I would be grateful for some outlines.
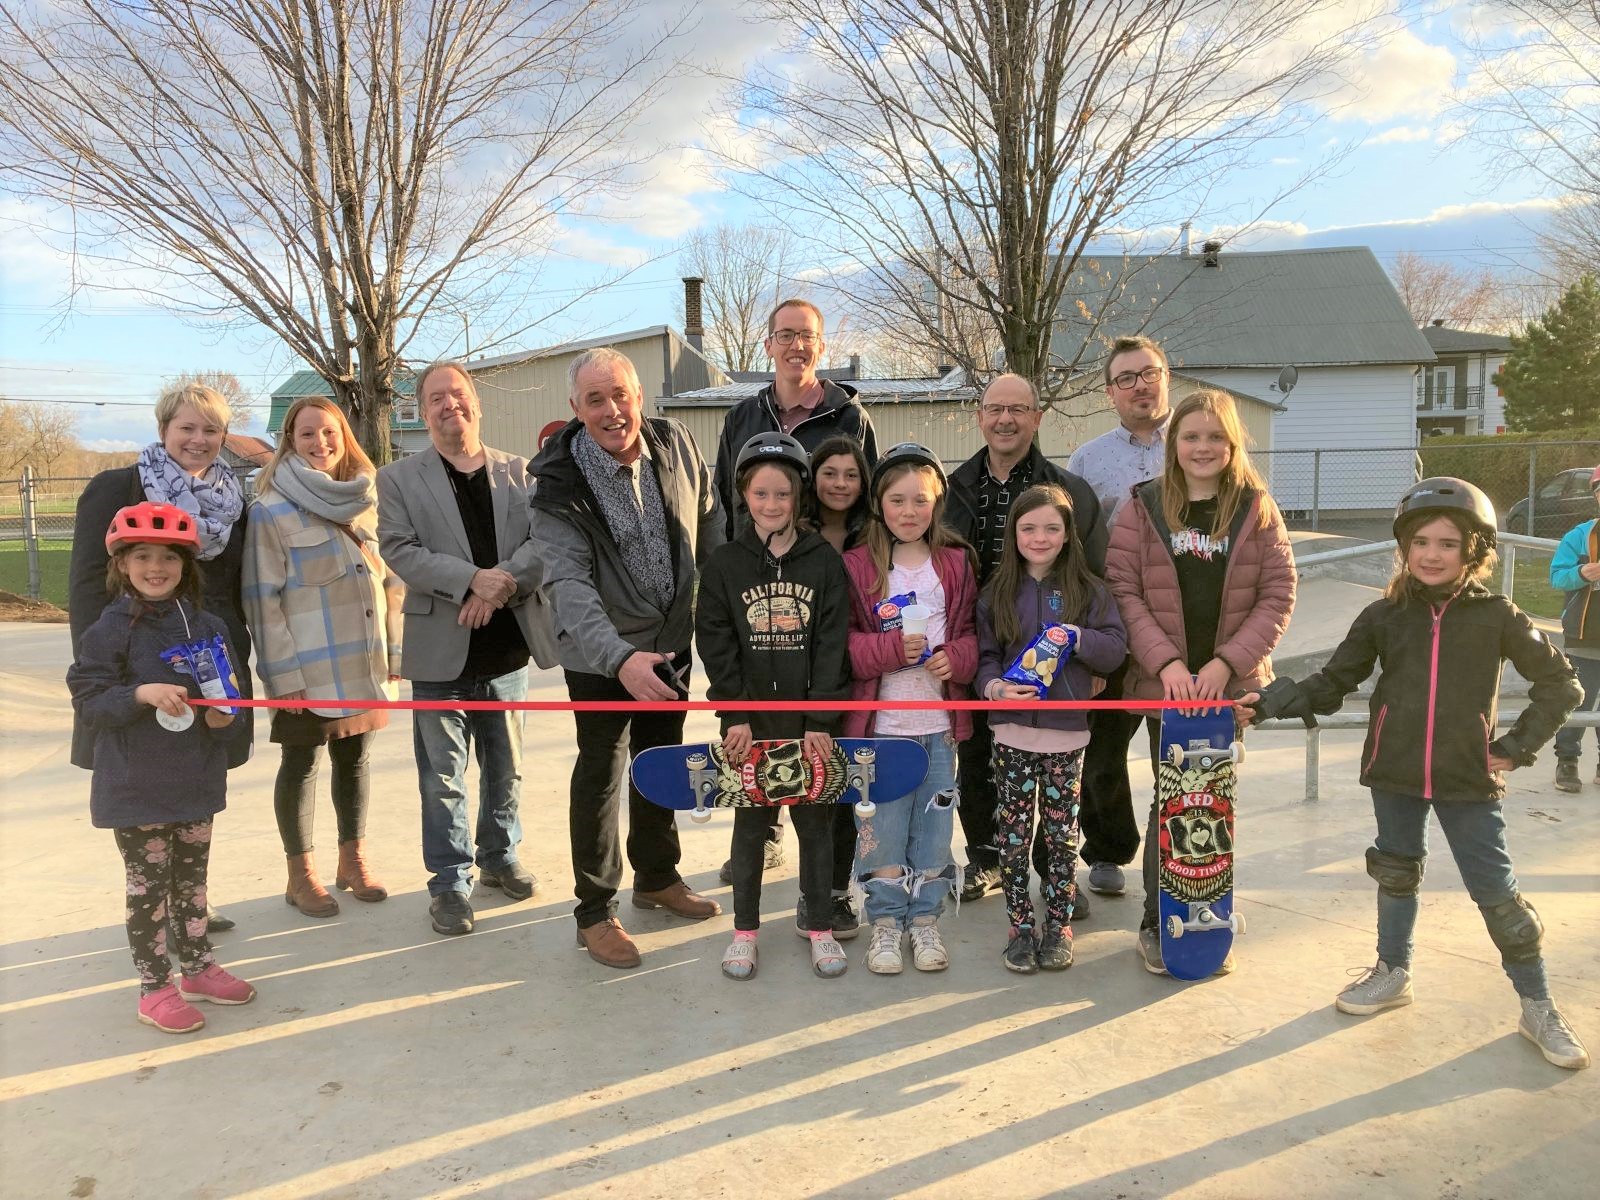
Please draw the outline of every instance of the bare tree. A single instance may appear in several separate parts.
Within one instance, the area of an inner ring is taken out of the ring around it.
[[[774,304],[802,289],[794,277],[796,250],[791,233],[783,226],[722,224],[693,234],[679,248],[679,264],[684,275],[702,277],[706,343],[713,357],[729,371],[756,371],[765,365],[766,320]]]
[[[1552,281],[1564,285],[1586,274],[1600,274],[1600,0],[1495,0],[1474,11],[1477,21],[1467,40],[1477,68],[1463,98],[1473,133],[1500,152],[1493,166],[1497,176],[1512,174],[1544,180],[1552,193],[1568,201],[1555,215],[1540,244],[1552,268]]]
[[[75,435],[77,417],[70,409],[60,405],[50,405],[28,401],[0,400],[0,476],[14,477],[20,474],[24,466],[31,466],[36,473],[48,476],[63,458],[78,448]]]
[[[1069,374],[1079,357],[1098,357],[1100,343],[1090,336],[1065,363],[1051,363],[1051,333],[1092,243],[1119,243],[1121,234],[1191,217],[1206,204],[1208,189],[1267,142],[1315,118],[1317,103],[1341,87],[1337,70],[1378,7],[1323,0],[1240,3],[1236,0],[970,0],[767,0],[762,9],[787,30],[803,66],[758,71],[746,79],[741,100],[761,117],[755,150],[729,150],[753,181],[747,192],[779,212],[796,215],[840,264],[839,287],[859,290],[862,275],[872,278],[886,321],[911,323],[941,356],[980,381],[1000,365],[977,356],[990,342],[961,332],[981,326],[993,331],[1007,368],[1042,382]],[[1101,288],[1097,305],[1121,289]]]
[[[257,399],[234,374],[218,370],[195,370],[183,373],[163,382],[160,390],[193,384],[208,387],[218,392],[227,400],[232,414],[231,430],[236,431],[248,428],[253,422]]]
[[[643,0],[76,0],[26,7],[0,0],[0,149],[23,187],[73,210],[75,255],[103,259],[161,284],[160,298],[183,313],[256,323],[328,380],[373,458],[387,460],[394,377],[413,340],[443,326],[446,343],[465,313],[525,302],[538,260],[555,235],[557,219],[616,187],[629,166],[624,133],[662,75],[661,43],[636,31]]]
[[[1418,325],[1423,327],[1438,319],[1452,327],[1468,329],[1495,329],[1503,324],[1505,309],[1500,282],[1488,268],[1467,270],[1407,251],[1396,253],[1388,272],[1400,298]]]

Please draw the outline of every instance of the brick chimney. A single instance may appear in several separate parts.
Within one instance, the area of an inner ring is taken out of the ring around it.
[[[685,334],[688,341],[697,351],[704,351],[704,333],[702,309],[702,277],[683,277],[685,317]]]

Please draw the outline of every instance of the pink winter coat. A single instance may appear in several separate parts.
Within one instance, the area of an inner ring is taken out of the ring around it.
[[[881,632],[871,606],[881,597],[874,594],[875,570],[867,546],[859,546],[844,554],[844,564],[851,583],[849,656],[853,677],[852,700],[877,699],[880,677],[905,666],[900,631]],[[978,654],[976,627],[977,582],[965,549],[946,547],[933,551],[933,560],[946,600],[946,641],[938,648],[945,651],[953,673],[944,686],[945,699],[971,699],[969,685],[977,672]],[[843,737],[872,737],[877,713],[856,711],[844,714]],[[952,737],[959,742],[972,736],[971,712],[950,712]]]
[[[1160,514],[1159,480],[1142,486],[1117,514],[1106,559],[1106,575],[1127,630],[1130,654],[1123,694],[1131,699],[1160,699],[1164,694],[1158,672],[1173,660],[1188,661],[1179,584],[1165,521]],[[1214,653],[1233,670],[1225,695],[1258,689],[1273,678],[1270,654],[1286,630],[1295,599],[1297,582],[1290,541],[1282,517],[1269,498],[1254,493],[1233,522]],[[1258,524],[1261,504],[1271,505],[1271,517],[1265,529]]]

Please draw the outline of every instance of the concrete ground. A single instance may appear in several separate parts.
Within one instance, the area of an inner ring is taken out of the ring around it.
[[[1338,1015],[1331,998],[1373,956],[1373,892],[1361,856],[1373,833],[1365,794],[1354,784],[1359,735],[1324,738],[1322,802],[1301,799],[1303,737],[1254,734],[1241,783],[1239,901],[1250,922],[1235,975],[1192,986],[1145,974],[1132,951],[1140,898],[1095,898],[1068,973],[1019,978],[1001,968],[1006,923],[997,895],[947,916],[948,973],[879,978],[864,971],[858,939],[842,981],[816,980],[793,928],[794,860],[769,876],[761,974],[741,985],[717,973],[731,918],[692,925],[624,905],[621,914],[646,954],[641,970],[612,972],[574,949],[565,812],[571,718],[531,715],[526,732],[524,857],[544,886],[525,904],[480,894],[477,933],[444,940],[428,926],[409,735],[402,717],[376,744],[370,854],[393,894],[378,906],[343,898],[339,917],[316,922],[287,907],[270,794],[277,752],[265,742],[235,780],[213,853],[213,898],[240,926],[215,940],[221,961],[259,986],[255,1004],[209,1010],[203,1033],[172,1038],[135,1022],[136,987],[121,927],[121,868],[110,835],[88,825],[87,775],[68,765],[65,627],[0,625],[0,1193],[16,1197],[677,1197],[970,1195],[988,1197],[1580,1197],[1600,1178],[1600,1072],[1551,1068],[1516,1031],[1517,1002],[1447,853],[1434,856],[1425,887],[1414,1006],[1363,1019]],[[1554,991],[1577,1028],[1600,1049],[1600,883],[1595,868],[1600,792],[1556,794],[1548,760],[1514,777],[1506,814],[1524,889],[1543,914]],[[707,826],[683,825],[684,874],[729,907],[715,874],[727,851],[730,820],[722,813]],[[1134,765],[1135,790],[1148,795],[1148,766]]]

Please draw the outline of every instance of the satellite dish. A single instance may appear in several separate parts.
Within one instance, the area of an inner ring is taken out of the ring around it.
[[[1298,381],[1298,368],[1292,365],[1287,365],[1280,371],[1277,381],[1277,386],[1280,393],[1287,395],[1296,385]]]

